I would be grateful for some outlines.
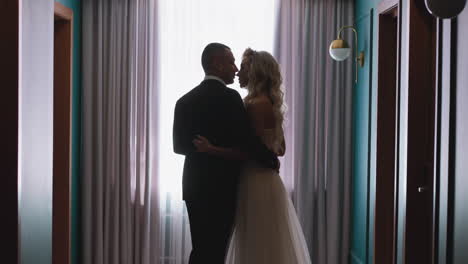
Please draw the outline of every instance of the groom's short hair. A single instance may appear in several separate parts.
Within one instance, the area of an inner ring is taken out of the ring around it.
[[[202,59],[201,57],[202,66],[205,72],[205,73],[210,70],[213,62],[213,59],[217,56],[219,56],[223,54],[223,53],[226,49],[230,50],[231,49],[227,46],[223,44],[219,43],[209,43],[204,49],[202,53]]]

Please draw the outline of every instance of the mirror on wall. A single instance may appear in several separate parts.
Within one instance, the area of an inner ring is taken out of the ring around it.
[[[447,18],[451,18],[455,17],[460,13],[462,12],[466,4],[466,0],[449,0],[451,1],[443,0],[425,0],[426,6],[429,11],[433,16],[444,19]]]

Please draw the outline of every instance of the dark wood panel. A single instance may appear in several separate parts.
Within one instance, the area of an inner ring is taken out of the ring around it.
[[[378,57],[377,128],[377,146],[376,191],[375,228],[374,240],[375,250],[373,263],[390,264],[394,263],[395,250],[396,190],[396,135],[396,110],[398,81],[397,70],[397,66],[399,61],[398,50],[398,19],[395,15],[398,11],[397,2],[390,3],[387,1],[380,4],[379,24]],[[388,4],[392,7],[390,10]]]
[[[73,15],[72,10],[58,3],[55,3],[54,40],[54,143],[53,166],[53,226],[52,230],[53,248],[53,264],[65,264],[70,263],[71,245],[71,140],[71,130],[72,62],[72,41]]]
[[[18,0],[2,0],[0,3],[0,50],[2,55],[0,61],[0,81],[2,88],[2,93],[0,105],[0,109],[2,124],[0,131],[1,146],[0,157],[1,161],[2,189],[0,192],[0,201],[2,201],[2,215],[0,218],[0,224],[2,231],[2,237],[0,262],[5,263],[18,263],[18,107],[19,75],[18,71],[19,65],[19,16],[19,7]]]
[[[406,93],[408,94],[408,108],[407,112],[408,122],[406,139],[407,143],[407,158],[400,162],[406,162],[406,208],[405,212],[406,220],[404,243],[404,263],[433,263],[433,220],[433,186],[434,152],[435,114],[435,83],[436,27],[435,18],[428,13],[422,1],[408,0],[408,17],[409,25],[403,28],[403,35],[408,35],[408,84]]]

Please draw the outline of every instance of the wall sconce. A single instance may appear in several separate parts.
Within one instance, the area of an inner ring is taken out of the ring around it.
[[[461,13],[465,7],[467,0],[450,0],[450,2],[449,2],[442,0],[425,0],[426,7],[431,14],[436,17],[444,19],[454,18],[455,17]]]
[[[339,30],[337,39],[331,42],[329,49],[330,56],[337,61],[342,61],[348,58],[351,53],[351,49],[349,45],[345,40],[341,38],[341,32],[345,29],[352,29],[355,34],[355,47],[357,56],[355,60],[356,68],[356,76],[355,81],[357,84],[358,78],[358,66],[357,68],[358,62],[361,67],[365,66],[364,65],[364,52],[362,51],[358,54],[357,47],[358,49],[358,42],[357,33],[356,29],[352,26],[343,26]]]

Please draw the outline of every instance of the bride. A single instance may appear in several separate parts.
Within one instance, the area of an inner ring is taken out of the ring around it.
[[[302,230],[294,208],[280,177],[277,171],[260,166],[250,159],[244,166],[240,181],[237,210],[234,230],[230,241],[226,259],[226,264],[298,264],[311,263],[309,254]],[[264,51],[255,51],[249,48],[244,52],[240,70],[238,74],[240,86],[248,89],[248,94],[244,99],[245,106],[256,133],[267,147],[281,156],[285,154],[285,144],[283,130],[283,119],[284,121],[282,82],[280,67],[272,55]],[[193,141],[198,151],[223,156],[230,151],[237,151],[212,145],[205,137],[199,136]]]

